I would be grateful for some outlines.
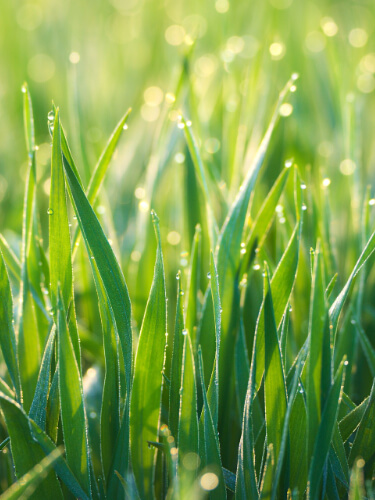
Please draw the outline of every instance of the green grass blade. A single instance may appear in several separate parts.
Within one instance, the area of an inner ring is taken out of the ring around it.
[[[235,356],[235,377],[236,391],[240,414],[243,415],[244,406],[246,398],[247,388],[250,370],[250,367],[248,353],[245,336],[244,326],[242,317],[241,316],[238,334],[236,341]]]
[[[181,280],[181,274],[179,270],[177,277],[178,288],[177,291],[177,298],[176,311],[175,326],[173,342],[173,350],[171,363],[169,397],[169,414],[168,423],[169,429],[177,444],[178,442],[178,427],[179,419],[180,391],[181,379],[184,336],[187,332],[184,327],[183,306],[183,297],[184,293],[182,289]]]
[[[59,384],[58,381],[58,364],[56,370],[52,378],[51,386],[49,391],[47,404],[46,427],[46,432],[55,443],[57,441],[58,427],[60,412]]]
[[[218,436],[214,423],[208,401],[206,390],[204,385],[203,366],[202,353],[200,347],[198,350],[198,357],[200,377],[202,384],[202,388],[204,408],[203,425],[204,423],[204,440],[205,460],[205,464],[208,470],[216,475],[218,479],[218,486],[211,492],[210,497],[212,499],[220,499],[218,500],[226,499],[226,491],[221,459],[220,454],[220,448]]]
[[[277,267],[271,280],[271,291],[273,299],[273,304],[276,326],[279,327],[286,308],[288,306],[295,280],[299,257],[300,223],[297,223],[290,239],[287,247]],[[265,322],[264,305],[262,305],[259,315],[257,325],[256,350],[257,360],[256,387],[259,388],[263,376],[265,363],[264,358],[265,349],[264,338],[264,326]]]
[[[315,443],[313,456],[309,471],[307,494],[307,499],[315,500],[319,494],[319,488],[324,466],[330,447],[337,418],[338,410],[341,399],[343,385],[344,371],[344,360],[340,365],[338,369],[328,395],[322,414],[320,425]]]
[[[19,373],[17,356],[16,339],[13,321],[13,303],[10,285],[7,271],[3,257],[2,252],[0,252],[0,294],[1,298],[0,309],[0,345],[7,368],[18,398],[19,400],[21,397],[20,377]]]
[[[0,234],[0,247],[3,258],[6,264],[9,271],[17,283],[19,284],[21,280],[21,264],[18,258],[13,251],[2,234]]]
[[[348,461],[350,467],[353,467],[355,460],[360,457],[366,462],[373,458],[375,446],[375,380],[374,380],[368,402],[364,413],[358,428],[354,442],[350,452]]]
[[[267,438],[267,446],[272,445],[275,463],[277,462],[281,447],[281,442],[287,406],[287,399],[284,373],[275,319],[272,296],[271,287],[269,279],[269,271],[265,267],[265,289],[266,287],[264,306],[264,331],[265,353],[265,407]]]
[[[167,320],[166,297],[163,261],[158,218],[153,211],[152,216],[157,239],[157,253],[153,280],[142,324],[136,356],[130,413],[131,447],[132,466],[139,493],[142,498],[153,498],[154,468],[154,450],[149,448],[147,442],[158,440],[162,382],[162,372],[164,366]]]
[[[64,458],[61,455],[56,461],[53,467],[58,476],[64,484],[75,497],[84,500],[89,500],[89,496],[85,492],[72,472]],[[31,434],[35,442],[37,442],[46,455],[50,454],[56,450],[56,446],[46,433],[32,420],[28,419],[28,424]]]
[[[61,288],[62,299],[64,308],[69,314],[68,322],[70,335],[79,368],[81,367],[80,352],[79,342],[76,322],[73,290],[70,234],[66,200],[66,195],[61,144],[61,128],[58,108],[55,114],[52,144],[51,179],[50,199],[48,211],[49,217],[49,240],[51,296],[51,301],[55,322],[57,322],[58,287]]]
[[[115,326],[121,345],[124,358],[127,392],[129,395],[131,385],[132,357],[131,305],[127,288],[123,274],[114,254],[113,250],[107,239],[99,222],[74,172],[68,162],[64,161],[65,172],[78,221],[90,257],[94,259],[106,292],[106,296],[112,310],[115,321]]]
[[[61,411],[61,417],[67,461],[73,473],[77,478],[87,495],[91,497],[91,489],[89,467],[90,460],[89,455],[87,428],[87,423],[84,405],[82,387],[82,381],[78,364],[75,355],[73,346],[66,322],[66,313],[63,306],[62,297],[59,297],[57,315],[58,351],[59,373],[59,387]]]
[[[43,481],[47,476],[52,466],[61,455],[61,449],[57,449],[44,458],[37,464],[26,474],[22,477],[0,496],[0,500],[17,500],[21,498],[30,498],[41,481]]]
[[[260,496],[261,500],[267,500],[271,499],[274,471],[275,463],[273,451],[273,446],[271,443],[267,448],[267,455],[265,463],[262,481],[260,488]]]
[[[30,409],[29,416],[32,419],[45,431],[46,426],[47,408],[47,403],[50,381],[51,362],[54,351],[54,345],[56,329],[54,325],[49,335],[42,360],[37,384],[32,404]]]
[[[323,382],[322,377],[323,361],[323,339],[327,325],[327,307],[325,299],[325,285],[322,256],[319,241],[314,256],[314,263],[310,303],[309,322],[309,352],[307,360],[306,391],[306,397],[308,424],[308,461],[311,459],[320,423],[322,399],[321,388]]]
[[[261,248],[270,228],[273,219],[275,215],[275,210],[280,198],[282,194],[290,172],[290,168],[284,168],[272,187],[262,205],[251,227],[251,230],[246,242],[246,252],[242,261],[241,266],[240,277],[248,269],[252,255],[255,249],[255,245],[259,248]]]
[[[375,350],[372,346],[366,334],[363,329],[358,322],[359,321],[353,320],[355,321],[355,325],[358,335],[359,340],[366,358],[369,368],[373,377],[375,378]]]
[[[202,237],[200,225],[197,225],[195,231],[191,255],[189,270],[189,274],[186,297],[185,310],[186,308],[185,326],[192,340],[193,346],[195,345],[197,318],[199,312],[199,304],[197,295],[199,290],[200,278],[201,243]]]
[[[340,433],[344,442],[346,442],[359,425],[362,419],[367,407],[369,400],[368,396],[362,403],[357,406],[344,417],[339,423],[339,427]]]
[[[182,364],[181,389],[180,400],[180,408],[178,434],[179,463],[182,467],[184,457],[189,453],[198,454],[199,446],[198,420],[197,397],[196,377],[192,343],[188,333],[185,337]]]
[[[30,470],[46,456],[40,447],[34,440],[28,424],[28,418],[21,406],[13,400],[0,393],[0,405],[4,415],[5,421],[10,438],[12,456],[14,463],[17,478],[19,479]],[[36,500],[42,498],[62,498],[60,487],[54,472],[50,471],[47,476],[37,488],[31,498]]]

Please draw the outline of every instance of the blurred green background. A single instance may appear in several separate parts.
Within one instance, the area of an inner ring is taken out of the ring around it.
[[[178,118],[180,113],[191,122],[206,167],[218,220],[221,224],[253,157],[272,114],[279,93],[294,71],[300,75],[286,104],[281,109],[281,120],[269,150],[253,203],[253,216],[286,160],[294,159],[307,186],[308,211],[304,229],[306,265],[309,246],[315,246],[313,203],[319,208],[329,203],[330,237],[336,252],[339,283],[343,284],[362,248],[360,213],[366,186],[374,181],[375,69],[375,5],[373,1],[242,0],[185,1],[122,0],[36,1],[0,0],[0,230],[18,254],[22,220],[22,201],[27,164],[23,127],[21,85],[27,80],[33,100],[38,151],[39,206],[46,243],[50,164],[50,143],[46,119],[53,102],[60,107],[62,122],[85,186],[111,131],[129,107],[134,108],[95,209],[123,265],[132,300],[136,325],[141,320],[152,276],[155,243],[150,224],[149,210],[153,207],[159,214],[170,296],[174,295],[176,269],[186,268],[196,223],[204,221],[202,197]],[[86,290],[89,271],[76,279],[78,310],[87,329],[100,331],[97,314],[87,309],[78,290]],[[277,261],[288,232],[281,227],[288,219],[288,202],[284,212],[278,212],[280,226],[271,235],[269,254]],[[295,313],[297,337],[303,342],[307,320],[308,301],[302,300]],[[310,292],[301,274],[297,297]],[[203,275],[208,264],[208,248],[204,248]]]

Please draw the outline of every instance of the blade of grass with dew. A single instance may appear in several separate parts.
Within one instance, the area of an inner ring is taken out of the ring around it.
[[[106,296],[112,310],[115,323],[115,329],[120,341],[124,359],[127,393],[130,395],[132,366],[132,342],[131,319],[131,307],[129,295],[123,274],[114,254],[113,250],[105,235],[101,226],[73,170],[68,162],[64,160],[64,168],[70,191],[73,204],[79,225],[90,257],[94,259],[106,292]]]
[[[28,424],[28,418],[23,409],[17,402],[0,393],[0,404],[10,438],[12,456],[15,468],[16,475],[18,479],[28,472],[46,456],[39,446],[34,440]],[[57,479],[53,471],[50,471],[47,476],[38,487],[31,498],[36,500],[42,498],[48,498],[52,497],[57,499],[62,498],[61,490]]]
[[[59,384],[58,381],[58,372],[59,368],[57,363],[55,372],[53,375],[51,384],[48,396],[46,413],[46,432],[51,439],[55,442],[57,442],[58,431],[58,427],[60,412]]]
[[[353,467],[355,460],[360,457],[366,462],[373,458],[375,446],[375,428],[374,424],[375,420],[375,380],[374,380],[368,402],[364,413],[358,428],[355,439],[351,448],[348,461],[350,467]]]
[[[56,329],[55,325],[53,325],[46,344],[43,357],[41,363],[36,389],[29,413],[29,417],[32,419],[45,431],[47,414],[47,401],[50,383],[51,362],[54,351]]]
[[[173,341],[173,350],[171,363],[169,397],[169,410],[168,423],[169,429],[177,444],[178,442],[178,429],[179,417],[180,395],[181,378],[184,337],[187,333],[187,331],[184,326],[183,307],[183,299],[184,293],[182,289],[181,278],[181,272],[179,271],[177,275],[177,295],[176,312],[175,325]]]
[[[147,442],[158,440],[162,384],[162,371],[164,367],[167,324],[167,314],[164,269],[158,217],[153,211],[152,216],[157,242],[157,250],[154,277],[142,324],[136,356],[130,413],[131,447],[132,466],[139,493],[142,498],[153,498],[154,472],[154,450],[149,448]]]
[[[236,500],[240,500],[244,498],[251,500],[258,500],[259,496],[254,459],[253,413],[253,408],[255,391],[256,358],[255,351],[256,339],[254,339],[254,343],[252,361],[248,383],[246,397],[244,405],[242,425],[242,431],[238,451],[238,457],[236,477],[236,485],[235,496]]]
[[[178,432],[179,468],[182,469],[184,461],[184,457],[191,453],[191,457],[198,457],[199,443],[198,420],[197,397],[196,377],[193,350],[189,332],[185,335],[182,365],[180,405]],[[196,475],[196,471],[193,466],[194,475]]]
[[[263,203],[254,221],[251,226],[250,233],[246,242],[246,252],[242,261],[241,266],[240,276],[247,270],[251,262],[251,259],[254,254],[255,246],[259,248],[261,247],[267,235],[273,219],[275,215],[275,210],[280,198],[282,194],[290,172],[290,168],[285,167],[275,182]]]
[[[339,318],[341,312],[345,302],[349,295],[355,278],[365,263],[375,250],[375,231],[370,237],[366,245],[356,263],[345,285],[331,306],[329,311],[330,319],[333,329],[333,335],[335,336],[337,329]]]
[[[287,407],[287,397],[284,372],[280,349],[274,312],[270,280],[268,267],[266,266],[264,271],[265,275],[264,326],[265,362],[264,375],[265,379],[264,388],[265,407],[267,438],[267,444],[268,448],[272,443],[275,465],[279,456],[284,423]]]
[[[48,210],[49,218],[49,238],[51,302],[55,323],[57,322],[58,288],[61,287],[63,305],[68,314],[68,323],[69,333],[78,365],[81,370],[80,350],[75,312],[73,284],[70,235],[66,199],[66,194],[61,146],[61,128],[59,110],[56,109],[54,121],[52,145],[51,176],[51,185],[49,206]]]
[[[260,487],[260,500],[268,500],[271,498],[272,488],[274,473],[275,462],[273,450],[273,446],[271,443],[267,448],[267,455],[264,467],[264,470],[262,480]]]
[[[199,291],[200,275],[201,245],[201,238],[202,238],[200,225],[197,225],[195,231],[192,248],[187,289],[185,307],[186,312],[185,319],[185,326],[190,335],[192,342],[195,347],[196,331],[197,319],[199,311],[199,305],[197,296]]]
[[[243,415],[244,406],[246,398],[247,386],[250,370],[250,365],[245,336],[245,333],[242,314],[240,320],[239,328],[236,341],[235,354],[235,376],[236,392],[240,415]]]
[[[89,183],[86,193],[89,202],[93,207],[97,198],[107,172],[112,158],[122,134],[126,127],[126,123],[131,111],[130,107],[126,113],[125,113],[116,126],[98,160],[91,177]],[[75,248],[78,240],[78,227],[73,238],[73,248]],[[71,155],[67,156],[64,152],[65,157],[72,167],[73,162]]]
[[[218,481],[218,485],[210,494],[210,498],[219,500],[226,499],[226,491],[220,454],[220,448],[218,436],[214,423],[211,412],[204,383],[202,353],[200,347],[198,349],[198,358],[200,377],[202,385],[202,389],[204,409],[203,423],[204,427],[204,446],[205,458],[204,462],[206,467],[217,476]]]
[[[18,258],[13,251],[2,234],[0,234],[0,247],[3,258],[6,264],[9,271],[13,277],[16,283],[19,285],[21,278],[21,264]]]
[[[283,316],[288,305],[295,281],[298,264],[301,223],[297,222],[287,247],[277,267],[271,280],[271,292],[274,299],[273,304],[276,326],[280,325]],[[264,310],[264,305],[262,305],[260,310],[256,328],[257,332],[256,340],[257,342],[256,350],[257,360],[256,387],[259,388],[263,377],[265,363],[264,358],[265,353],[264,334],[265,317]]]
[[[60,456],[56,461],[53,467],[57,475],[64,484],[75,497],[84,500],[89,500],[89,496],[84,491],[68,465],[64,457]],[[37,443],[46,455],[50,454],[56,450],[56,445],[44,431],[32,420],[28,418],[27,424],[29,428],[34,441]]]
[[[312,276],[312,282],[310,303],[308,335],[309,341],[309,350],[307,360],[306,389],[306,400],[308,424],[308,459],[310,463],[321,419],[322,403],[321,386],[328,381],[323,379],[323,340],[328,322],[327,307],[325,299],[325,286],[323,262],[319,240],[314,255],[314,264]]]
[[[67,461],[73,473],[77,478],[87,495],[91,497],[91,488],[89,468],[90,463],[87,430],[87,422],[84,405],[82,386],[82,381],[78,364],[74,351],[73,343],[69,334],[66,319],[66,312],[63,304],[63,300],[59,288],[57,308],[58,359],[59,365],[59,387],[62,425]]]
[[[325,462],[327,458],[333,435],[338,412],[339,405],[341,400],[344,377],[344,361],[342,361],[337,371],[332,385],[330,389],[324,406],[317,436],[314,447],[314,450],[309,471],[307,495],[308,500],[317,500],[319,493],[319,487]]]
[[[60,449],[56,449],[50,454],[44,458],[0,496],[0,500],[17,500],[21,498],[30,498],[39,484],[45,479],[53,465],[60,456],[62,452]]]
[[[290,450],[290,478],[289,483],[292,490],[297,489],[302,496],[306,489],[308,473],[307,450],[307,412],[305,402],[305,395],[302,387],[300,384],[294,401],[291,412],[289,428]],[[304,362],[301,358],[298,362],[303,366]]]
[[[369,397],[368,397],[357,406],[349,413],[339,422],[339,428],[344,444],[357,428],[361,421],[365,412],[369,401]]]
[[[0,343],[1,349],[7,368],[18,398],[20,401],[21,397],[20,376],[17,357],[17,345],[13,321],[13,303],[11,290],[7,271],[3,257],[2,252],[0,252],[0,292],[1,296],[0,313]]]

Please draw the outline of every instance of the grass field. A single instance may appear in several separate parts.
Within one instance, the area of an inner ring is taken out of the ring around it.
[[[0,499],[30,498],[131,499],[355,499],[375,497],[375,336],[374,211],[375,11],[374,2],[277,0],[186,2],[126,0],[67,2],[33,0],[0,4],[0,132]]]

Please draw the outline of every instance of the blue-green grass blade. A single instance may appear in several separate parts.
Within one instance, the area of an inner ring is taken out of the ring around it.
[[[250,232],[246,242],[246,252],[242,261],[240,275],[242,275],[249,267],[251,258],[255,249],[255,245],[259,248],[262,246],[267,235],[273,219],[275,215],[275,210],[280,198],[282,194],[290,172],[290,168],[284,168],[272,187],[258,212],[254,221],[251,226]]]
[[[368,402],[364,413],[358,428],[355,439],[351,448],[348,461],[350,467],[353,467],[355,460],[360,457],[366,462],[373,458],[375,446],[375,380],[374,380]]]
[[[162,372],[164,365],[167,324],[166,296],[164,270],[158,218],[153,211],[152,216],[157,239],[157,250],[154,276],[142,324],[135,362],[134,377],[131,399],[130,417],[132,466],[138,489],[141,498],[152,499],[154,495],[153,489],[154,479],[154,458],[155,450],[148,447],[147,441],[157,441],[159,428],[162,382]]]
[[[120,341],[124,359],[127,393],[130,393],[131,384],[132,362],[132,342],[131,319],[131,307],[129,295],[123,274],[115,256],[112,248],[106,237],[100,224],[75,174],[68,162],[64,160],[64,168],[78,222],[90,257],[94,259],[106,292],[106,296],[112,310],[115,323],[115,328]]]
[[[280,349],[274,312],[271,288],[268,269],[265,266],[265,279],[264,322],[265,364],[265,381],[264,385],[266,425],[267,435],[267,444],[268,448],[272,443],[275,465],[277,462],[281,447],[281,442],[287,406],[287,397],[284,372]]]
[[[50,198],[48,211],[49,215],[49,243],[50,265],[50,283],[51,301],[55,322],[57,322],[58,289],[60,286],[64,308],[68,313],[68,318],[69,332],[73,346],[75,355],[79,368],[81,368],[80,351],[74,304],[71,250],[71,246],[68,215],[67,211],[65,182],[64,178],[63,159],[61,147],[61,127],[60,123],[59,110],[56,108],[54,123],[52,145],[51,178]]]
[[[19,479],[30,470],[46,456],[40,447],[34,440],[28,424],[28,418],[22,407],[15,401],[0,393],[0,404],[5,420],[6,425],[10,438],[12,456],[15,468],[16,476]],[[42,498],[48,498],[52,497],[57,499],[62,498],[60,487],[54,472],[50,471],[47,476],[37,488],[31,498],[36,500]]]
[[[21,399],[21,392],[20,379],[17,356],[16,338],[14,329],[13,318],[13,302],[11,290],[7,271],[3,257],[2,252],[0,252],[0,295],[1,299],[0,304],[0,344],[3,356],[18,399]]]
[[[30,498],[39,484],[46,478],[51,468],[59,457],[60,457],[62,452],[60,449],[56,449],[50,454],[44,458],[0,496],[0,500],[17,500],[21,498]]]
[[[0,234],[0,247],[3,258],[6,264],[10,274],[11,274],[15,281],[19,286],[21,279],[21,264],[18,258],[11,248],[2,234]]]
[[[218,436],[214,423],[211,412],[204,383],[202,353],[200,348],[198,348],[198,358],[200,377],[202,385],[202,389],[204,409],[203,421],[204,431],[204,441],[205,463],[206,467],[218,477],[218,485],[210,494],[210,498],[219,500],[226,499],[226,491],[221,459],[220,452],[220,448]]]
[[[90,462],[88,445],[87,422],[84,405],[81,376],[70,335],[69,334],[66,319],[66,314],[61,295],[58,300],[57,319],[58,348],[59,376],[59,388],[61,412],[61,418],[67,462],[77,479],[88,496],[91,496],[91,490],[89,466]]]
[[[276,326],[279,327],[286,309],[288,305],[295,281],[298,264],[300,235],[301,226],[298,221],[295,227],[286,249],[275,271],[271,280],[271,291],[273,299],[273,304]],[[265,363],[264,358],[265,349],[264,336],[264,331],[265,317],[263,304],[259,314],[256,328],[257,332],[256,341],[257,342],[256,353],[258,359],[256,366],[256,387],[259,389],[263,376]]]
[[[321,413],[322,397],[321,392],[323,361],[323,339],[327,324],[328,319],[326,302],[325,297],[325,285],[322,255],[319,241],[314,254],[314,260],[310,304],[308,337],[309,339],[309,351],[307,359],[306,390],[306,399],[308,423],[308,460],[310,461],[312,456],[321,418]]]
[[[324,466],[330,448],[337,419],[338,410],[341,399],[343,385],[344,371],[344,361],[342,361],[337,371],[332,385],[329,391],[324,408],[323,408],[321,420],[317,436],[314,447],[313,457],[311,461],[309,472],[307,492],[307,498],[313,500],[318,498],[320,488],[320,479],[321,481]]]
[[[47,407],[48,394],[50,385],[50,380],[51,362],[54,351],[54,345],[56,330],[55,325],[52,328],[46,344],[40,368],[36,389],[29,413],[29,417],[35,421],[44,431],[46,427]]]
[[[168,423],[169,429],[177,444],[178,442],[178,432],[180,397],[181,374],[182,370],[182,362],[184,341],[184,337],[187,333],[187,331],[184,327],[183,306],[183,299],[184,293],[182,289],[181,278],[181,273],[179,270],[177,277],[178,288],[177,291],[177,296],[176,313],[174,334],[173,341],[173,350],[171,364],[169,395],[169,412]]]

